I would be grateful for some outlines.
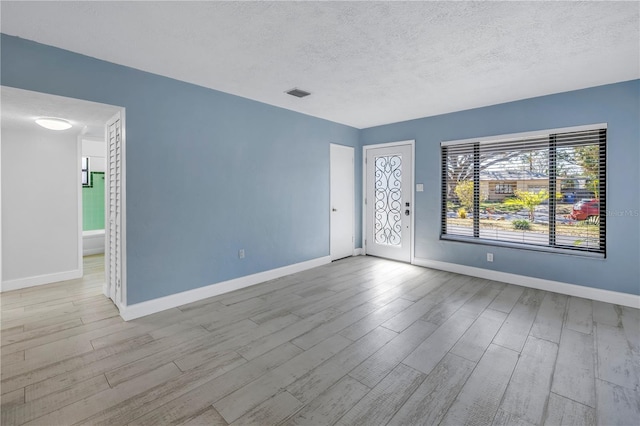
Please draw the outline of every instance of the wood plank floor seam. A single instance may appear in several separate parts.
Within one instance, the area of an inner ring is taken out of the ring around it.
[[[0,413],[3,425],[110,425],[205,424],[314,425],[355,424],[378,425],[437,424],[445,425],[640,424],[640,310],[365,256],[349,258],[124,323],[113,304],[102,295],[104,259],[101,255],[84,257],[84,278],[0,294]]]
[[[577,404],[584,405],[586,404],[581,403],[578,401],[572,399],[563,395],[561,395],[552,391],[550,392],[550,396],[553,395],[564,398],[576,403]],[[594,407],[589,407],[592,408],[596,408]]]

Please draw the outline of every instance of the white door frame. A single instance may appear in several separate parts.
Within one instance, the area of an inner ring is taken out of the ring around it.
[[[126,278],[127,278],[126,269],[126,180],[126,118],[125,109],[121,108],[119,112],[105,124],[105,158],[106,160],[105,175],[105,280],[103,286],[103,294],[112,300],[121,312],[127,303]],[[120,245],[121,243],[120,265],[121,283],[119,297],[116,297],[116,289],[111,287],[109,274],[110,256],[109,238],[110,232],[110,221],[108,215],[110,208],[110,193],[109,176],[112,159],[108,152],[109,148],[109,128],[108,123],[119,115],[121,126],[120,140],[121,144],[120,157],[121,162],[120,179],[121,208],[120,223]]]
[[[363,146],[362,171],[363,198],[362,201],[362,238],[363,254],[367,255],[367,246],[365,243],[367,228],[367,211],[366,207],[367,187],[367,166],[366,162],[367,156],[367,151],[373,149],[405,145],[410,145],[412,157],[411,162],[411,176],[409,177],[411,192],[410,190],[411,200],[411,226],[410,263],[414,264],[415,259],[414,255],[415,239],[415,215],[416,211],[415,200],[415,140],[406,140],[394,142],[367,145]]]
[[[84,249],[83,228],[83,200],[82,167],[82,147],[83,131],[77,136],[76,157],[77,182],[76,185],[78,189],[78,204],[77,208],[78,214],[78,268],[81,277],[84,277],[83,264]]]
[[[330,174],[329,178],[330,196],[330,203],[329,207],[330,221],[329,220],[330,228],[330,239],[329,244],[330,252],[329,254],[333,261],[333,257],[331,251],[331,232],[333,224],[333,215],[331,210],[333,207],[333,195],[331,192],[331,173],[332,169],[331,158],[331,150],[333,146],[350,149],[352,153],[352,165],[351,169],[352,181],[350,187],[351,200],[352,204],[351,216],[352,224],[352,232],[351,253],[352,257],[356,255],[355,250],[355,186],[355,148],[350,146],[332,143],[330,143]]]

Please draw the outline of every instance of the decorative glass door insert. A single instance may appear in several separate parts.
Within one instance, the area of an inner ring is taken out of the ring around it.
[[[380,156],[375,158],[375,185],[374,230],[375,242],[378,244],[394,246],[401,246],[402,242],[402,155],[391,155],[389,156]]]

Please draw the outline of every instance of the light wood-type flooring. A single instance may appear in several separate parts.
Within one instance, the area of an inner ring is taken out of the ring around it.
[[[634,309],[369,257],[355,257],[136,320],[123,322],[112,304],[101,295],[103,257],[85,257],[86,278],[1,294],[1,425],[153,425],[176,424],[201,425],[333,425],[517,425],[560,424],[640,425],[640,314]]]

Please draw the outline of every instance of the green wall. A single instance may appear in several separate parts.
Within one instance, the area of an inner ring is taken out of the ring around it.
[[[82,188],[83,204],[83,231],[91,230],[104,229],[104,213],[105,209],[104,188],[104,172],[91,172],[90,182],[91,186],[86,186]]]

